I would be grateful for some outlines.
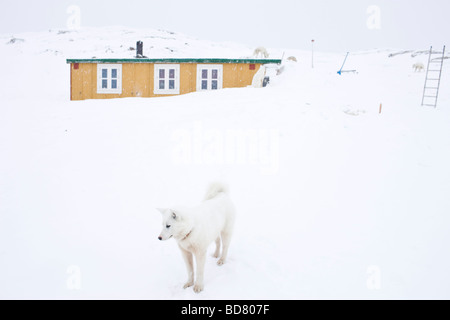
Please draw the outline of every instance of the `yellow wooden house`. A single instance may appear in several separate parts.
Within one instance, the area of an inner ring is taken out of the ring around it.
[[[197,91],[214,90],[225,88],[245,87],[251,85],[253,78],[260,68],[267,64],[280,64],[282,60],[272,59],[193,59],[177,58],[159,59],[136,58],[132,59],[68,59],[67,62],[70,66],[70,87],[71,100],[100,99],[128,97],[152,97],[178,95]]]

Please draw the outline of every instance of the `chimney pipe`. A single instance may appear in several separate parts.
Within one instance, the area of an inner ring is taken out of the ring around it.
[[[141,58],[145,57],[143,55],[143,43],[142,41],[138,41],[136,47],[137,52],[136,57],[137,58]]]

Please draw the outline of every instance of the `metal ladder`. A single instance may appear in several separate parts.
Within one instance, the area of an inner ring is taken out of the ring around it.
[[[431,106],[436,108],[437,104],[440,84],[445,52],[445,47],[444,45],[442,52],[433,52],[431,46],[430,48],[429,57],[424,88],[422,102],[422,106]],[[432,55],[439,55],[439,57],[432,58]]]

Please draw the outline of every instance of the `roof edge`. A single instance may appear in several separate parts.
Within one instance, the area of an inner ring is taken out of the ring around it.
[[[233,59],[211,58],[165,58],[157,59],[141,58],[127,58],[123,59],[111,58],[100,59],[94,58],[92,59],[67,59],[65,62],[69,64],[74,63],[137,63],[237,63],[260,64],[281,64],[281,59]]]

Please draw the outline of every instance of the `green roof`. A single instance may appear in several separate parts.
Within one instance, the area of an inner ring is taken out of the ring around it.
[[[113,58],[109,59],[67,59],[67,64],[76,63],[232,63],[255,64],[281,64],[281,59],[232,59],[210,58],[164,58],[160,59],[138,58],[128,58],[122,59]]]

